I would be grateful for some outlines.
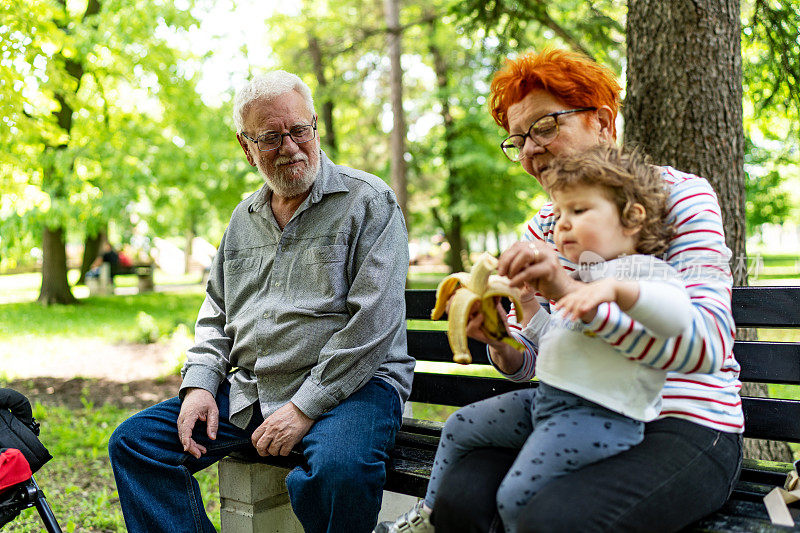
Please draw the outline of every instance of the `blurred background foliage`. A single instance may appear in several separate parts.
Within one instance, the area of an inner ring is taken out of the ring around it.
[[[110,232],[122,243],[158,237],[190,240],[199,235],[216,246],[234,205],[262,183],[241,155],[230,118],[232,94],[250,75],[280,67],[299,74],[314,90],[323,147],[334,161],[373,172],[390,182],[390,134],[393,124],[385,6],[398,1],[403,73],[402,104],[407,131],[404,157],[408,223],[412,239],[445,241],[451,253],[445,260],[452,269],[462,268],[470,250],[501,248],[503,236],[515,235],[545,199],[538,183],[504,158],[498,147],[504,133],[489,117],[486,101],[491,75],[508,56],[549,45],[579,49],[625,77],[625,3],[606,0],[469,0],[303,1],[290,5],[274,2],[190,0],[3,0],[0,4],[0,250],[0,272],[32,264],[43,254],[47,264],[49,246],[89,243]],[[797,220],[798,152],[800,53],[800,7],[796,1],[742,0],[741,11],[746,154],[748,233],[756,235],[762,223]]]

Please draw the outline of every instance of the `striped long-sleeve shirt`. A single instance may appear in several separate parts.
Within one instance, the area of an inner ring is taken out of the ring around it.
[[[689,420],[701,425],[728,432],[742,432],[744,425],[740,395],[739,366],[732,353],[735,329],[731,311],[731,292],[732,280],[729,264],[731,253],[725,242],[720,210],[715,192],[705,179],[664,166],[661,174],[670,187],[668,219],[675,224],[676,231],[665,257],[666,261],[677,270],[689,294],[692,305],[692,320],[690,326],[678,337],[666,338],[655,336],[612,303],[601,304],[594,320],[585,327],[619,351],[622,356],[668,372],[662,395],[662,408],[659,418],[670,416]],[[526,347],[522,368],[508,378],[517,381],[529,380],[534,376],[538,336],[530,333],[546,323],[549,315],[542,309],[528,324],[523,338],[512,309],[509,319],[513,334],[521,340]],[[555,222],[551,204],[546,204],[528,224],[525,239],[544,241],[555,248],[553,233]],[[573,271],[576,266],[559,253],[559,259],[566,270]],[[538,294],[541,305],[547,310],[550,302]]]

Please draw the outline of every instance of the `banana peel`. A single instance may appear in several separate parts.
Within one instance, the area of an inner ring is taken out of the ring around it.
[[[519,289],[512,287],[508,278],[494,274],[497,268],[497,259],[485,252],[473,266],[469,273],[463,272],[452,274],[441,281],[437,289],[435,306],[431,313],[431,320],[437,320],[442,317],[446,309],[448,300],[452,297],[448,317],[448,339],[453,355],[453,360],[460,364],[469,364],[472,360],[468,349],[466,328],[474,302],[479,302],[484,319],[481,329],[489,338],[508,344],[518,350],[522,350],[523,346],[507,333],[503,320],[499,315],[495,303],[495,297],[508,297],[514,304],[519,321],[524,321]]]

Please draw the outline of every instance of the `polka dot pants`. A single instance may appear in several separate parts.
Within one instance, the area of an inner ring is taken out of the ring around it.
[[[436,493],[442,477],[449,467],[471,450],[482,447],[506,447],[520,450],[517,458],[498,489],[497,498],[498,509],[507,533],[516,532],[515,521],[521,510],[539,489],[550,480],[626,450],[642,441],[644,424],[564,391],[540,383],[539,388],[511,392],[463,407],[451,415],[445,424],[435,458],[425,499],[427,505],[434,507]]]

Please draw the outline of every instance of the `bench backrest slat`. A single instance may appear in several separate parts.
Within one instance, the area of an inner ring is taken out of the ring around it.
[[[503,379],[416,372],[411,401],[440,405],[461,406],[499,394],[536,386],[536,382],[516,383]],[[743,397],[742,400],[746,421],[745,437],[752,438],[800,442],[800,401],[764,398]]]
[[[757,327],[776,328],[783,327],[800,328],[800,287],[735,287],[732,294],[732,310],[735,321],[738,327]],[[435,302],[435,291],[431,290],[406,290],[407,319],[429,319],[431,310]]]
[[[732,311],[737,327],[759,327],[774,328],[785,327],[796,328],[800,327],[800,287],[735,287],[732,294]]]
[[[740,377],[741,381],[783,384],[800,384],[800,343],[789,343],[742,341],[737,341],[734,345],[734,354],[741,367],[741,373]]]
[[[783,384],[800,384],[800,343],[785,343],[758,341],[738,341],[734,347],[734,353],[742,368],[740,379],[746,382],[757,382]],[[425,361],[452,363],[452,356],[447,339],[442,331],[408,331],[408,352],[418,360]],[[488,365],[489,363],[484,344],[469,339],[469,346],[473,359],[473,364]]]
[[[449,346],[448,340],[444,332],[440,331],[408,331],[408,353],[419,360],[452,363],[452,352]],[[473,360],[473,364],[489,365],[489,361],[486,352],[486,345],[480,342],[469,339],[468,344]]]
[[[406,310],[406,317],[409,319],[415,319],[430,320],[430,315],[435,303],[435,290],[405,290]]]
[[[742,401],[745,418],[745,437],[793,442],[800,442],[800,402],[791,400],[743,397]]]

